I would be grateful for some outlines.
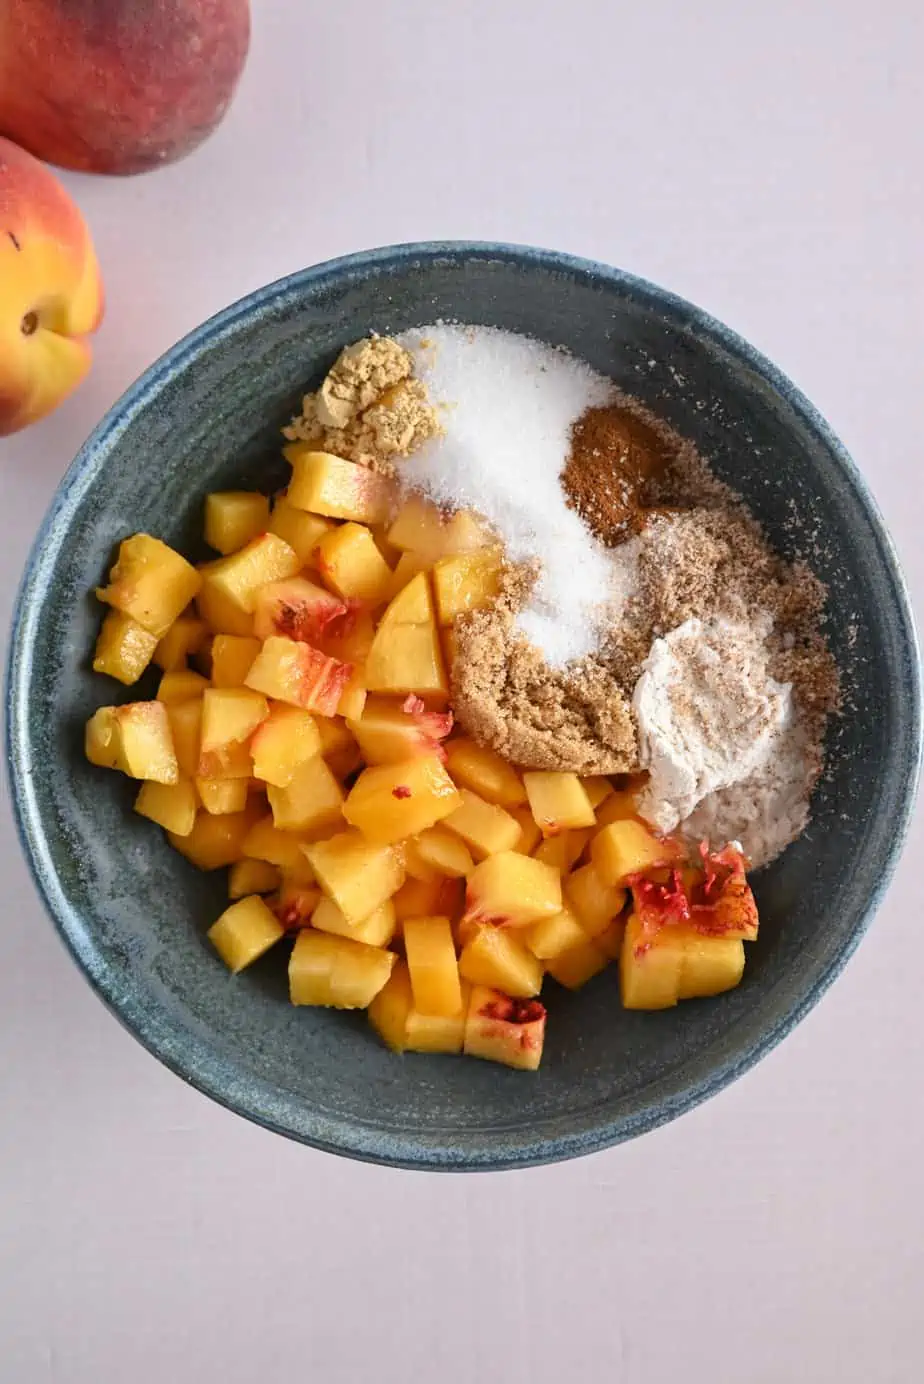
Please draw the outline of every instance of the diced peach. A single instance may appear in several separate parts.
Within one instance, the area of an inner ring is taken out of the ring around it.
[[[310,713],[300,708],[274,704],[270,709],[268,717],[257,727],[250,744],[254,776],[264,782],[282,788],[288,787],[301,766],[321,753],[321,738],[316,720]]]
[[[397,926],[393,899],[386,899],[364,919],[357,923],[349,922],[339,907],[327,896],[319,898],[311,917],[311,925],[320,931],[350,937],[371,946],[387,947],[394,936]]]
[[[567,874],[582,855],[593,833],[591,829],[568,829],[557,835],[549,837],[540,842],[533,853],[535,858],[558,869],[563,874]]]
[[[678,1002],[683,954],[682,944],[677,946],[667,934],[674,929],[666,929],[650,940],[642,933],[639,919],[634,914],[629,917],[626,927],[620,959],[620,987],[623,1006],[628,1009],[654,1010],[672,1007]]]
[[[157,700],[167,705],[175,704],[200,698],[209,684],[206,678],[189,668],[164,673],[159,682],[157,692]]]
[[[109,585],[96,591],[98,598],[129,616],[160,640],[198,592],[200,585],[200,574],[182,556],[160,540],[145,534],[137,534],[121,542],[117,560],[110,572]]]
[[[433,581],[439,624],[449,627],[460,614],[488,607],[499,593],[502,568],[501,550],[488,548],[436,561],[433,571]]]
[[[440,636],[445,666],[447,670],[447,676],[451,679],[452,670],[458,654],[458,635],[455,626],[441,627]]]
[[[462,799],[437,756],[419,756],[399,762],[365,769],[348,795],[343,811],[347,822],[360,829],[369,840],[383,844],[393,843],[431,827],[454,811]]]
[[[586,792],[577,774],[566,772],[530,771],[523,774],[523,781],[532,814],[544,837],[553,836],[566,829],[593,827],[596,823],[596,817]]]
[[[243,857],[243,844],[255,820],[255,814],[250,804],[242,813],[215,816],[200,811],[190,834],[182,837],[172,833],[167,834],[170,844],[201,870],[209,871],[231,865]]]
[[[662,840],[654,836],[641,822],[634,820],[618,820],[600,830],[593,839],[591,847],[591,859],[604,883],[613,886],[623,886],[631,875],[669,864],[677,858],[677,848],[671,840]]]
[[[370,696],[366,700],[361,716],[350,719],[348,723],[367,763],[374,765],[402,761],[417,754],[438,755],[440,743],[451,732],[452,714],[427,711],[420,700],[411,696],[398,701],[379,696]]]
[[[566,900],[587,935],[593,939],[600,935],[622,911],[625,906],[627,896],[624,887],[605,884],[594,864],[590,863],[574,871],[563,879],[563,888]]]
[[[458,967],[450,920],[445,917],[423,917],[405,920],[403,933],[406,957],[411,978],[415,1009],[424,1014],[451,1016],[460,1013],[462,1001]]]
[[[282,877],[278,867],[265,861],[245,858],[234,863],[231,867],[229,873],[228,893],[232,900],[241,898],[251,894],[267,894],[278,888]]]
[[[283,449],[292,466],[293,474],[287,493],[287,501],[291,506],[319,515],[371,524],[383,521],[390,507],[394,488],[387,478],[364,467],[331,454],[312,450],[304,444],[296,443]]]
[[[196,778],[221,780],[228,779],[240,780],[249,785],[252,775],[252,763],[248,745],[243,742],[229,742],[221,748],[200,753],[198,762]]]
[[[611,795],[614,790],[611,782],[606,776],[586,776],[581,778],[582,785],[595,812],[607,797]]]
[[[593,942],[612,961],[618,961],[621,955],[627,920],[623,914],[612,919],[603,930],[594,935]]]
[[[280,637],[273,637],[266,640],[246,679],[246,686],[281,701],[327,716],[336,714],[341,694],[351,674],[351,665],[340,663],[307,644]]]
[[[214,688],[243,688],[245,677],[261,649],[260,640],[255,637],[247,637],[219,634],[214,637],[211,646],[211,681]]]
[[[362,716],[367,698],[364,669],[354,666],[342,690],[337,706],[336,714],[344,718],[354,720]]]
[[[540,829],[536,824],[528,807],[512,807],[506,810],[516,821],[520,828],[520,836],[513,849],[522,854],[531,855],[542,840]]]
[[[463,887],[461,881],[435,877],[425,882],[409,877],[395,894],[393,899],[397,922],[402,923],[411,918],[439,915],[452,917],[460,911],[463,898]]]
[[[208,493],[205,501],[204,536],[207,543],[223,555],[229,555],[238,551],[246,544],[266,531],[269,523],[269,499],[258,492],[236,491]]]
[[[187,658],[198,652],[206,642],[208,635],[208,629],[204,621],[192,615],[185,614],[178,617],[157,644],[153,656],[153,661],[164,671],[176,671],[186,666]]]
[[[326,584],[342,598],[360,600],[371,606],[379,605],[389,597],[392,581],[392,572],[378,548],[371,532],[367,527],[349,521],[330,531],[319,541],[317,562],[318,568]]]
[[[511,850],[492,855],[477,865],[467,879],[466,892],[466,918],[470,921],[509,927],[522,927],[559,913],[562,908],[561,877],[558,870]]]
[[[288,932],[295,932],[310,925],[314,914],[322,897],[318,887],[284,878],[279,890],[267,903],[282,927]]]
[[[628,788],[609,793],[596,809],[596,821],[599,829],[622,821],[640,821],[634,792]]]
[[[220,585],[212,585],[209,581],[210,575],[216,568],[220,570],[225,558],[208,563],[200,564],[199,570],[203,583],[195,602],[198,613],[208,630],[214,633],[225,633],[243,637],[254,637],[254,622],[253,615],[244,610]]]
[[[404,882],[405,872],[399,856],[389,845],[373,844],[356,831],[344,831],[327,840],[304,846],[304,853],[325,893],[334,901],[351,923],[359,923],[396,892]]]
[[[460,974],[474,985],[486,985],[503,990],[506,994],[516,997],[530,997],[538,994],[541,988],[543,972],[542,964],[512,931],[489,926],[478,926],[463,948],[458,962]]]
[[[457,737],[446,744],[447,766],[453,778],[460,787],[468,788],[487,801],[506,808],[516,807],[527,802],[527,797],[522,778],[501,756],[467,738]]]
[[[684,930],[683,956],[677,998],[684,999],[713,996],[738,986],[743,975],[745,960],[744,948],[740,937],[702,936],[693,928]]]
[[[335,829],[342,820],[343,792],[321,755],[317,755],[298,766],[288,786],[268,785],[267,793],[275,825],[281,829],[299,832],[314,832],[323,829]]]
[[[242,843],[242,854],[247,857],[274,864],[282,870],[286,876],[296,882],[311,884],[315,878],[313,870],[302,848],[305,843],[296,835],[279,829],[275,826],[271,814],[261,815],[251,823]]]
[[[192,780],[198,773],[201,733],[202,699],[200,697],[194,700],[167,704],[167,713],[180,773]]]
[[[413,1005],[413,1000],[409,973],[405,962],[397,961],[386,984],[374,998],[368,1009],[369,1022],[386,1045],[395,1052],[402,1052],[407,1049],[406,1036],[407,1019]]]
[[[413,840],[419,860],[438,875],[452,879],[466,877],[474,869],[474,861],[463,840],[456,834],[442,826],[435,826],[422,832]]]
[[[241,812],[246,807],[248,798],[248,781],[244,778],[210,778],[198,776],[195,781],[198,796],[206,812],[216,815]]]
[[[300,568],[299,560],[293,549],[274,533],[264,533],[248,542],[240,551],[207,565],[202,574],[202,590],[217,593],[241,614],[249,615],[254,612],[258,593],[263,586],[294,576]],[[234,629],[220,632],[251,634],[251,629],[242,630]]]
[[[608,965],[610,958],[599,946],[584,935],[583,939],[571,948],[546,962],[546,970],[560,984],[571,990],[579,989]]]
[[[521,935],[524,943],[537,958],[546,962],[580,945],[588,940],[587,935],[571,911],[566,907],[560,911],[524,929]]]
[[[357,770],[362,762],[362,756],[358,745],[346,722],[340,717],[320,717],[317,722],[320,744],[320,752],[337,778],[342,781]]]
[[[399,624],[383,632],[380,628],[366,662],[365,680],[368,691],[398,694],[434,695],[447,696],[449,690],[440,642],[435,624]]]
[[[333,523],[329,520],[296,508],[282,498],[276,501],[267,527],[269,531],[278,535],[295,551],[302,567],[316,567],[316,549],[322,537],[334,527]]]
[[[206,934],[232,973],[237,973],[255,961],[283,936],[283,930],[263,900],[257,895],[251,895],[229,906]]]
[[[446,827],[457,833],[471,848],[476,858],[481,859],[494,854],[515,849],[521,834],[520,825],[514,817],[504,809],[485,801],[469,789],[461,789],[459,805],[445,821]]]
[[[389,595],[393,599],[420,573],[428,571],[430,567],[429,561],[415,552],[405,551],[400,554],[393,570]]]
[[[544,1041],[546,1014],[544,1006],[536,999],[515,999],[491,987],[476,985],[471,990],[465,1028],[463,1051],[466,1055],[497,1062],[522,1070],[536,1070],[540,1064]]]
[[[148,781],[143,784],[135,801],[134,810],[177,836],[188,836],[193,829],[198,805],[194,786],[187,778],[181,778],[173,785]]]
[[[106,614],[97,642],[92,666],[94,671],[113,677],[125,685],[131,685],[139,679],[151,660],[158,645],[157,638],[131,617],[118,610],[111,610]]]
[[[428,501],[417,495],[411,495],[402,504],[388,531],[388,540],[394,547],[404,551],[413,551],[429,566],[441,559],[483,548],[489,533],[483,523],[471,511],[461,510],[450,516]]]
[[[121,706],[99,708],[86,726],[86,755],[91,762],[102,767],[117,769],[131,777],[169,785],[178,783],[179,771],[166,708],[161,702],[132,702]]]
[[[460,981],[461,1004],[459,1009],[454,1015],[433,1015],[421,1013],[413,1004],[406,1018],[405,1033],[405,1049],[412,1052],[452,1054],[461,1053],[463,1047],[465,1027],[471,987],[467,981]]]
[[[326,635],[348,627],[355,619],[355,610],[337,595],[303,577],[298,576],[266,584],[256,594],[254,613],[254,629],[258,638],[265,640],[276,634],[293,640],[318,645]]]
[[[395,954],[354,940],[306,929],[298,933],[289,963],[290,998],[293,1004],[330,1006],[342,1008],[367,1008],[387,982],[397,958]]]

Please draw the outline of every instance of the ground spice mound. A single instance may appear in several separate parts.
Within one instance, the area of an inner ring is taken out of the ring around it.
[[[663,429],[657,427],[637,409],[632,409],[623,401],[586,410],[572,429],[570,454],[561,476],[561,483],[570,507],[576,511],[599,540],[608,546],[618,543],[639,526],[642,508],[652,481],[664,472],[678,450]]]
[[[628,699],[615,687],[611,672],[594,656],[561,670],[551,669],[539,653],[515,628],[515,614],[531,588],[536,574],[520,568],[507,579],[499,601],[491,609],[474,612],[456,621],[457,650],[452,669],[452,705],[458,723],[477,742],[488,746],[516,765],[533,769],[567,770],[589,774],[629,772],[638,762],[635,728]]]
[[[346,348],[315,393],[304,396],[301,414],[282,431],[290,441],[303,441],[323,450],[389,474],[396,458],[406,457],[441,430],[437,412],[429,402],[424,384],[411,377],[412,363],[409,353],[395,340],[385,337],[371,337]]]

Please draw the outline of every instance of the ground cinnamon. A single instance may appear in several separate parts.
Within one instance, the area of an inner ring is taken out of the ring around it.
[[[618,543],[641,526],[641,514],[649,485],[666,467],[672,459],[671,449],[663,436],[643,419],[618,403],[588,409],[573,426],[570,455],[560,478],[569,506],[578,513],[598,539],[608,546]]]

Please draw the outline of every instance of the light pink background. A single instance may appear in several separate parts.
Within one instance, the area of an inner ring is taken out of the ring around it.
[[[560,1168],[473,1178],[402,1174],[338,1161],[265,1134],[204,1100],[155,1063],[107,1015],[63,952],[33,893],[4,807],[2,828],[3,939],[0,968],[0,1372],[1,1384],[203,1384],[285,1380],[534,1384],[563,1377],[622,1384],[905,1384],[924,1375],[920,1314],[924,1276],[920,822],[874,929],[822,1007],[750,1076],[693,1114],[637,1143]],[[0,598],[4,620],[33,534],[68,459],[122,389],[180,335],[232,299],[284,273],[344,251],[412,238],[471,237],[522,240],[601,258],[651,278],[708,307],[771,356],[823,410],[872,481],[919,595],[924,587],[921,374],[924,343],[923,12],[916,0],[801,0],[614,3],[610,0],[392,0],[259,0],[251,62],[230,119],[189,162],[130,182],[68,178],[94,229],[107,280],[109,309],[91,381],[50,421],[2,444]]]

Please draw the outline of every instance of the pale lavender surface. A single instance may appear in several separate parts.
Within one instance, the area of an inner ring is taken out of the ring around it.
[[[923,1157],[917,860],[924,839],[917,823],[893,888],[868,938],[823,1005],[752,1074],[675,1125],[590,1160],[531,1172],[464,1179],[396,1173],[335,1160],[278,1140],[216,1108],[159,1067],[106,1015],[60,947],[34,896],[5,809],[1,828],[6,948],[0,976],[0,1224],[0,1384],[170,1379],[238,1384],[294,1374],[335,1384],[360,1378],[535,1381],[580,1373],[589,1381],[660,1384],[682,1374],[688,1384],[903,1383],[924,1371],[917,1315],[924,1281],[924,1213],[915,1190]],[[698,301],[770,355],[821,408],[869,477],[904,558],[915,599],[922,590],[919,386],[924,330],[921,61],[924,18],[911,0],[868,6],[780,0],[765,25],[731,0],[688,6],[657,0],[627,15],[601,0],[437,6],[404,0],[378,13],[364,0],[321,8],[277,0],[274,19],[258,14],[251,65],[228,125],[189,163],[131,183],[69,179],[94,226],[111,301],[94,376],[81,394],[46,424],[0,445],[4,476],[0,581],[5,622],[26,548],[67,460],[108,405],[143,367],[197,321],[256,285],[305,264],[364,245],[430,237],[521,239],[612,261]]]

